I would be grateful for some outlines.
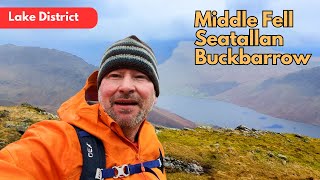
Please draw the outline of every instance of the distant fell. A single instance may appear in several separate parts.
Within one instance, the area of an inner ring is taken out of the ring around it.
[[[29,47],[17,46],[9,44],[0,46],[0,100],[3,102],[11,102],[19,104],[25,102],[38,106],[40,106],[50,111],[57,109],[58,105],[80,89],[84,85],[86,78],[96,67],[87,63],[82,59],[71,54],[53,49],[42,48],[38,47]]]
[[[148,116],[148,118],[153,124],[162,125],[166,127],[179,128],[195,128],[196,126],[196,124],[195,123],[180,116],[163,109],[155,106]]]
[[[228,94],[220,95],[219,98],[224,99],[228,98],[231,102],[254,109],[260,112],[271,115],[275,117],[297,121],[316,125],[320,125],[320,112],[319,114],[320,106],[320,67],[313,67],[315,68],[306,69],[286,75],[281,77],[268,79],[262,82],[257,86],[253,88],[242,89],[244,91],[235,91]],[[241,95],[245,92],[248,92],[244,95]]]

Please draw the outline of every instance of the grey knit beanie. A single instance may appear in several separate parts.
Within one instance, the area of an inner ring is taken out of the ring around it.
[[[159,79],[157,69],[157,62],[154,54],[151,48],[146,44],[136,37],[137,36],[132,35],[132,36],[126,38],[118,41],[111,45],[111,47],[107,49],[102,59],[98,75],[97,84],[99,88],[101,82],[104,76],[110,72],[117,69],[126,68],[133,69],[142,72],[147,75],[154,85],[157,98],[159,95]]]

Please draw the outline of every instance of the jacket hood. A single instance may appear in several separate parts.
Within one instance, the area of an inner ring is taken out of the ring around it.
[[[77,93],[62,104],[58,110],[58,114],[61,121],[65,121],[72,125],[74,125],[82,129],[86,129],[86,130],[90,129],[90,131],[95,131],[97,127],[97,124],[99,112],[98,96],[97,83],[97,79],[98,71],[94,71],[88,78],[84,87]]]

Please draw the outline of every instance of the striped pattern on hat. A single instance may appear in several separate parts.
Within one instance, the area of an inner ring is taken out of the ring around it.
[[[102,59],[98,75],[98,79],[97,84],[99,89],[102,80],[105,75],[114,70],[124,68],[133,69],[142,72],[147,75],[154,85],[155,90],[157,98],[159,95],[159,78],[157,70],[157,62],[154,54],[151,48],[135,36],[133,35],[122,40],[118,41],[111,45],[111,47],[107,49]]]

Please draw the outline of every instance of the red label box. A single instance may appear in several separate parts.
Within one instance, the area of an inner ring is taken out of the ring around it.
[[[91,28],[95,27],[98,21],[98,16],[96,10],[92,8],[86,7],[76,7],[78,8],[70,7],[55,7],[51,8],[45,7],[28,8],[24,7],[8,7],[4,8],[0,8],[0,28],[35,28],[39,29],[43,28],[47,29],[54,28],[71,28],[78,29],[87,28]]]

